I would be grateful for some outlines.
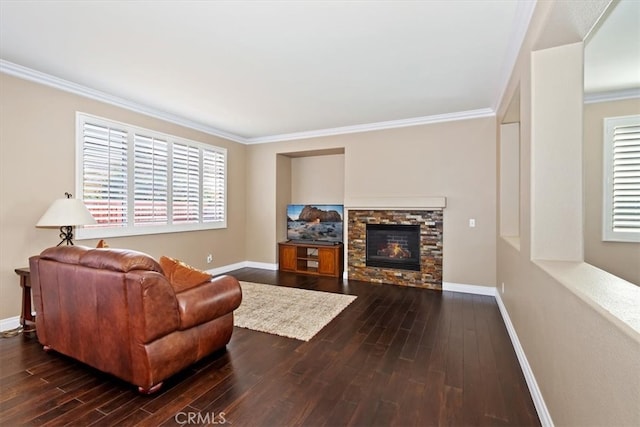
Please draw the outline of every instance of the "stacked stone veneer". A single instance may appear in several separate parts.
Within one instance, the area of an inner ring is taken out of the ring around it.
[[[381,283],[386,283],[404,286],[421,287],[442,290],[442,284],[443,214],[443,210],[348,210],[348,278],[358,280]],[[388,268],[370,267],[366,265],[366,224],[387,224],[420,225],[420,255],[421,271],[412,271]]]

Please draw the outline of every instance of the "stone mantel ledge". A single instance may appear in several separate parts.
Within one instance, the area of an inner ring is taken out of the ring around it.
[[[357,210],[357,209],[370,210],[385,210],[394,209],[407,210],[444,209],[446,206],[446,197],[423,197],[419,196],[417,197],[351,197],[345,198],[344,205],[346,209]]]

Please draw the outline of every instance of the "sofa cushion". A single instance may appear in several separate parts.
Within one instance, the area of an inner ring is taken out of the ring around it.
[[[103,239],[102,239],[97,243],[96,248],[109,248],[109,246],[107,242]]]
[[[160,259],[160,265],[165,275],[173,287],[176,293],[181,292],[211,280],[212,275],[190,266],[180,261],[163,255]]]

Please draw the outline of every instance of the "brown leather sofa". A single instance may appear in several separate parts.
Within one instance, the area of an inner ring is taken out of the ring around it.
[[[30,257],[31,281],[36,314],[37,337],[46,349],[52,349],[138,386],[141,393],[150,393],[159,389],[165,379],[224,346],[230,341],[233,329],[233,312],[240,304],[242,296],[238,281],[230,276],[221,276],[187,290],[176,293],[157,262],[152,257],[140,252],[118,249],[94,249],[78,246],[63,246],[44,250],[39,256]]]

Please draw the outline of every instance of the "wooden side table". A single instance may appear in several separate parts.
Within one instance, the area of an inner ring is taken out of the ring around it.
[[[15,269],[16,274],[18,274],[20,278],[20,285],[22,289],[22,309],[20,318],[20,322],[24,329],[24,332],[31,332],[35,330],[35,317],[32,313],[31,283],[30,280],[30,269],[27,267],[23,268],[19,268]]]

